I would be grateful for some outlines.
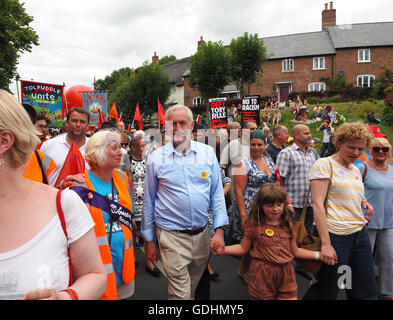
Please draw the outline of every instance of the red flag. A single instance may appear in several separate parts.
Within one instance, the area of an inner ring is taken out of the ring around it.
[[[157,99],[158,103],[158,120],[160,124],[161,125],[165,125],[165,111],[161,104],[160,103],[159,98]]]
[[[106,122],[106,118],[105,113],[102,112],[100,108],[99,111],[99,124],[98,126],[100,130],[102,126],[102,123]]]
[[[143,123],[141,115],[139,106],[139,102],[137,102],[137,104],[134,116],[134,121],[137,121],[139,129],[139,130],[143,130]]]
[[[71,147],[62,167],[62,168],[55,184],[55,186],[58,186],[61,181],[65,179],[68,175],[74,175],[80,173],[84,173],[85,171],[85,161],[82,155],[75,142],[72,142]]]
[[[119,119],[115,103],[114,101],[108,115],[109,118],[112,118],[116,119],[116,122],[119,122]]]
[[[121,111],[119,118],[119,122],[123,121],[122,118],[123,116]]]
[[[196,119],[197,124],[200,125],[201,125],[201,117],[199,114]]]

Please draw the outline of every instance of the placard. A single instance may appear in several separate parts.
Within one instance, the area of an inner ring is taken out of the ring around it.
[[[258,95],[254,95],[252,96],[247,96],[243,97],[242,102],[241,119],[242,123],[246,122],[248,120],[255,120],[259,126],[260,122],[260,96]]]
[[[227,115],[228,116],[226,105],[226,99],[225,97],[223,98],[219,98],[209,99],[209,103],[210,109],[209,115],[211,122],[211,127],[214,128],[220,128],[227,127],[228,123]]]

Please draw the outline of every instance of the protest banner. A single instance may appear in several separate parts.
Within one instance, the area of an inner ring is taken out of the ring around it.
[[[219,98],[209,99],[209,115],[211,122],[211,128],[220,128],[227,127],[228,123],[227,114],[226,102],[226,98],[225,97],[223,98]]]
[[[242,123],[243,123],[248,120],[256,120],[258,127],[260,123],[260,96],[258,95],[254,95],[252,96],[247,96],[243,97],[242,102],[241,119]]]
[[[107,116],[107,91],[83,91],[83,98],[82,96],[83,104],[83,108],[89,112],[90,116],[90,125],[99,125],[99,118],[100,112]]]
[[[62,123],[62,109],[63,91],[64,87],[63,85],[59,85],[29,81],[21,80],[22,103],[27,103],[32,105],[36,109],[37,113],[41,113],[49,119],[52,126],[60,127]]]

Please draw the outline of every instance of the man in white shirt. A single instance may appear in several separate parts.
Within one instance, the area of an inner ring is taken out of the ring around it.
[[[250,133],[254,132],[257,128],[257,125],[255,121],[247,121],[244,125],[244,129],[240,131],[240,124],[233,122],[229,124],[232,125],[237,124],[238,127],[231,128],[229,133],[230,135],[231,141],[226,145],[221,154],[220,161],[220,167],[226,170],[226,176],[233,179],[233,175],[237,164],[241,161],[241,159],[250,157],[249,139]],[[230,192],[230,199],[232,203],[235,198],[233,187]]]
[[[44,142],[41,148],[42,151],[53,159],[56,164],[56,167],[48,178],[50,185],[54,186],[62,168],[71,146],[72,142],[75,142],[83,157],[84,155],[88,139],[86,135],[90,118],[89,113],[84,109],[79,107],[75,107],[68,112],[66,117],[67,133],[66,133]],[[64,179],[61,187],[65,188],[72,180],[76,180],[74,176],[69,176]],[[90,169],[89,165],[85,161],[85,169],[88,170]]]

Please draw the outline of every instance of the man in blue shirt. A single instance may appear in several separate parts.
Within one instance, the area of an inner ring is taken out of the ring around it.
[[[229,225],[219,167],[214,150],[210,146],[190,140],[194,124],[191,110],[187,106],[177,105],[167,110],[166,117],[166,130],[172,141],[154,152],[149,157],[146,169],[145,188],[141,232],[145,242],[145,248],[146,258],[155,263],[157,259],[157,250],[153,241],[155,230],[160,248],[161,259],[168,281],[168,299],[193,299],[198,282],[207,264],[211,248],[214,254],[225,246],[223,226]],[[212,210],[214,235],[211,239],[209,227],[207,227],[209,206]]]

